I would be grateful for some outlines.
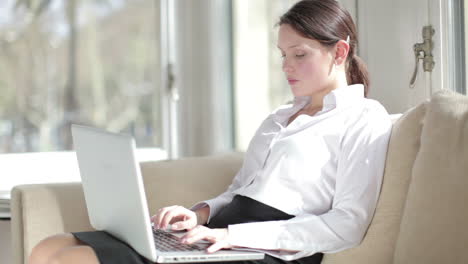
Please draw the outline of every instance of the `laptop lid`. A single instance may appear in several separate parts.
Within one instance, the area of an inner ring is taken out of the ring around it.
[[[72,125],[72,134],[80,171],[83,187],[91,225],[98,230],[104,230],[130,245],[143,256],[156,262],[156,254],[145,192],[139,166],[134,154],[135,142],[131,136],[111,133],[98,129],[76,125]]]

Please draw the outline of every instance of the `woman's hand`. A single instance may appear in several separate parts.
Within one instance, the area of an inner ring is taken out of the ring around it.
[[[181,206],[168,206],[170,207],[165,207],[158,210],[157,214],[151,217],[151,221],[155,223],[154,224],[155,228],[160,229],[167,229],[169,225],[171,225],[171,229],[176,230],[182,230],[186,229],[190,230],[198,225],[197,216],[195,212],[185,208]]]
[[[202,207],[195,212],[180,206],[172,206],[159,209],[157,214],[151,217],[151,221],[155,223],[155,228],[160,229],[167,229],[170,224],[172,230],[182,230],[186,229],[190,231],[185,234],[181,239],[181,243],[191,244],[204,239],[214,244],[207,248],[207,253],[212,253],[224,248],[232,248],[228,241],[228,228],[220,229],[211,229],[198,224],[205,224],[208,218],[210,210],[208,206]]]
[[[207,248],[207,253],[212,253],[224,248],[225,249],[232,248],[232,245],[228,241],[228,228],[215,229],[211,229],[204,226],[199,225],[188,232],[181,238],[181,242],[187,244],[191,244],[204,239],[214,244]]]

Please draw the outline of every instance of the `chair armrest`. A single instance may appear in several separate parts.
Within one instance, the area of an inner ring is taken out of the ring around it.
[[[85,205],[81,183],[62,183],[58,184],[46,184],[24,185],[15,187],[12,191],[11,203],[13,258],[15,263],[21,264],[25,262],[32,248],[42,239],[53,234],[67,232],[86,230],[92,230],[89,223],[87,211]]]

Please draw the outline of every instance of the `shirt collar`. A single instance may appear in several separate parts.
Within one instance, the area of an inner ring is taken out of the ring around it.
[[[323,107],[322,111],[327,111],[334,108],[340,108],[354,103],[358,101],[359,99],[364,98],[364,86],[361,84],[354,84],[352,85],[339,87],[333,90],[323,97]],[[296,96],[292,102],[288,104],[281,106],[272,113],[273,117],[276,121],[281,122],[288,119],[295,113],[310,103],[314,99],[310,96]]]
[[[364,98],[364,86],[361,84],[352,84],[354,85],[344,86],[340,87],[333,90],[323,97],[323,102],[324,108],[328,106],[343,107],[354,103],[358,100]]]

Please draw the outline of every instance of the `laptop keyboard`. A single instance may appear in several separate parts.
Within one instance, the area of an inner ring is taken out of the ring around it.
[[[158,251],[168,252],[179,251],[198,251],[203,250],[207,247],[203,247],[195,244],[189,245],[181,243],[179,238],[176,236],[161,230],[157,229],[153,230],[153,234],[156,247]]]

